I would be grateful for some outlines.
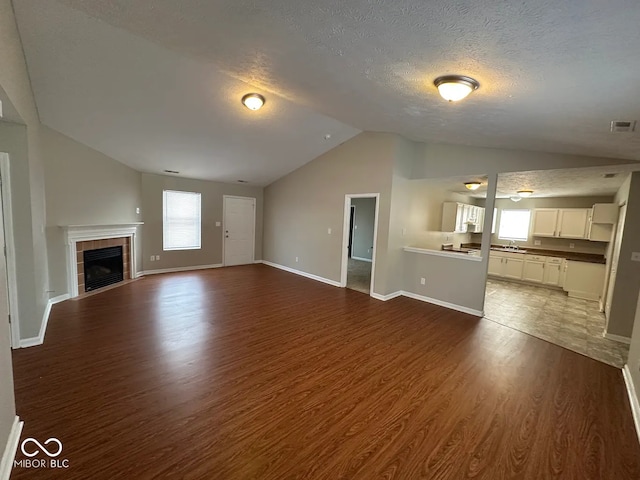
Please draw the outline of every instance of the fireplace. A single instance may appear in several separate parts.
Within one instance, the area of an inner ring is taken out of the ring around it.
[[[109,285],[123,281],[124,268],[122,246],[114,246],[99,249],[87,250],[83,251],[84,269],[85,292],[87,292]]]
[[[110,225],[78,225],[64,226],[68,246],[67,265],[69,296],[73,298],[106,286],[110,284],[134,279],[138,277],[136,270],[136,233],[142,222],[135,223]]]

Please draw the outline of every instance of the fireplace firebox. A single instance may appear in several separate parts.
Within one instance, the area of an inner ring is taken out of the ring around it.
[[[111,247],[83,251],[84,266],[85,292],[87,292],[116,283],[124,280],[123,246],[113,246]]]

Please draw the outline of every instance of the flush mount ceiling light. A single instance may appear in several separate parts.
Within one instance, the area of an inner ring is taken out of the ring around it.
[[[522,200],[522,198],[518,196],[511,196],[510,199],[514,202],[518,202]]]
[[[467,189],[470,190],[474,191],[478,189],[481,185],[481,183],[479,182],[465,182],[464,184]]]
[[[457,75],[448,75],[439,77],[434,80],[434,85],[437,87],[440,94],[444,99],[450,102],[453,102],[461,100],[468,96],[471,92],[479,88],[479,84],[474,78]]]
[[[530,197],[533,193],[533,191],[531,190],[519,190],[517,193],[519,197],[523,198]]]
[[[264,104],[266,100],[262,95],[255,93],[250,93],[243,96],[241,100],[244,106],[253,111],[259,110]]]

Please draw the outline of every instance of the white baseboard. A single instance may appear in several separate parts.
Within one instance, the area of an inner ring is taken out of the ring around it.
[[[150,270],[146,270],[139,273],[138,276],[142,276],[158,274],[171,273],[190,271],[199,270],[210,269],[223,267],[223,264],[212,264],[210,265],[203,265],[195,266],[179,267],[162,269]]]
[[[328,284],[337,287],[341,287],[340,282],[335,281],[322,277],[309,273],[298,270],[271,262],[263,260],[262,263],[269,266],[302,276],[308,278]]]
[[[9,480],[15,457],[19,443],[20,436],[23,428],[23,423],[16,415],[2,456],[0,460],[0,480]]]
[[[40,345],[44,343],[44,340],[51,310],[53,305],[61,302],[66,300],[70,298],[70,294],[64,294],[52,298],[48,300],[47,304],[43,313],[40,330],[38,336],[22,339],[20,341],[20,348],[25,348]]]
[[[599,301],[600,299],[600,295],[596,293],[596,294],[590,292],[574,291],[568,291],[567,293],[568,297],[586,300],[593,301]]]
[[[485,312],[473,309],[459,305],[443,301],[433,298],[424,296],[410,292],[402,291],[402,295],[410,298],[422,301],[440,306],[461,312],[473,315],[479,317],[483,317]]]
[[[640,404],[637,395],[632,376],[628,364],[625,364],[622,370],[623,375],[628,394],[633,417],[636,432],[638,436],[638,440],[640,441]]]
[[[627,344],[631,344],[631,338],[623,336],[612,334],[605,332],[604,331],[603,336],[603,337],[608,339]]]
[[[397,291],[390,294],[384,295],[373,292],[369,295],[372,297],[377,300],[386,301],[402,296],[403,292],[401,291]]]
[[[352,255],[352,257],[351,258],[355,260],[363,261],[371,263],[374,261],[371,259],[369,259],[361,257],[357,257]]]

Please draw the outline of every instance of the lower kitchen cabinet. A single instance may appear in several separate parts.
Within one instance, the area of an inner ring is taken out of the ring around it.
[[[522,279],[524,263],[524,260],[519,258],[505,258],[503,270],[503,277],[513,279]]]
[[[567,292],[569,296],[589,300],[599,300],[602,294],[603,290],[605,275],[605,265],[593,263],[576,261],[567,261],[565,264],[565,278],[563,288]]]
[[[524,255],[524,264],[523,271],[522,280],[535,283],[543,283],[544,279],[546,257],[531,255]]]
[[[547,285],[556,286],[563,286],[563,259],[559,258],[547,258],[545,263],[545,267],[543,283]]]

